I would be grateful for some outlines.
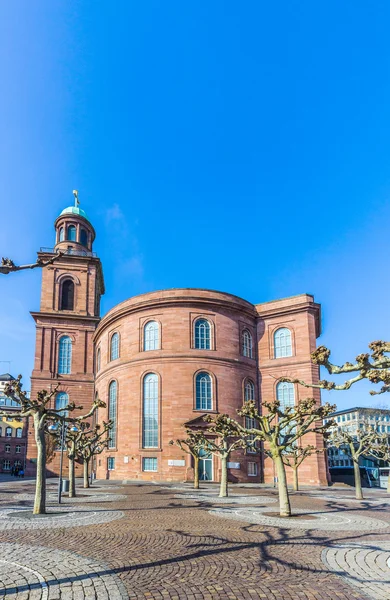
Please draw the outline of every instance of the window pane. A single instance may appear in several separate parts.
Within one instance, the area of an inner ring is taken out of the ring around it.
[[[80,242],[83,246],[87,246],[88,242],[88,236],[86,230],[82,229],[81,228],[80,237]]]
[[[243,333],[243,345],[242,352],[243,356],[247,357],[252,358],[253,353],[252,350],[252,337],[249,331],[245,330]]]
[[[244,393],[244,400],[245,402],[250,401],[254,401],[255,397],[255,390],[253,382],[249,380],[247,380],[245,384]]]
[[[68,228],[67,233],[67,240],[70,241],[76,241],[76,227],[72,225],[71,224]]]
[[[292,356],[292,352],[291,333],[288,328],[280,328],[275,332],[274,337],[274,358],[288,357]]]
[[[144,330],[144,351],[154,350],[159,349],[159,327],[158,323],[154,321],[150,321],[145,325]]]
[[[61,227],[59,233],[59,242],[65,241],[64,240],[64,229],[65,228]]]
[[[114,470],[115,468],[115,458],[113,457],[109,457],[107,460],[107,466],[108,470]]]
[[[117,438],[117,385],[116,381],[111,381],[109,388],[109,411],[108,415],[109,419],[113,422],[113,426],[111,430],[110,429],[108,448],[116,448]]]
[[[210,324],[207,320],[203,319],[198,319],[195,324],[195,348],[200,349],[211,349],[211,328]]]
[[[112,336],[111,340],[110,359],[111,360],[115,360],[119,358],[119,334],[115,332]]]
[[[209,374],[204,372],[200,372],[196,377],[196,410],[212,410],[212,383],[211,378]]]
[[[151,471],[156,472],[157,470],[157,458],[153,457],[145,457],[142,459],[142,463],[143,471]]]
[[[74,282],[71,280],[65,280],[62,285],[61,294],[61,310],[74,310]]]
[[[60,337],[59,345],[58,374],[71,374],[72,345],[71,338],[67,336]]]
[[[294,384],[287,382],[281,382],[277,384],[276,393],[277,399],[280,403],[280,407],[282,411],[287,407],[296,405],[295,404]]]
[[[158,375],[150,373],[144,377],[143,388],[143,447],[148,448],[154,448],[158,447]]]

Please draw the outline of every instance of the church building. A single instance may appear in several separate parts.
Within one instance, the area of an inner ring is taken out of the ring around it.
[[[191,481],[194,475],[191,457],[168,441],[185,437],[185,427],[197,429],[202,426],[204,414],[227,413],[234,417],[244,400],[254,400],[261,407],[262,400],[279,399],[282,405],[290,405],[309,394],[306,389],[278,380],[283,376],[295,376],[313,384],[318,381],[319,371],[309,360],[320,332],[320,306],[309,293],[256,305],[229,293],[205,289],[177,288],[147,293],[127,299],[100,317],[100,299],[105,290],[102,265],[93,248],[96,233],[85,212],[80,208],[76,197],[76,205],[64,209],[55,222],[55,243],[53,248],[41,248],[38,257],[47,261],[60,250],[63,254],[43,270],[40,310],[32,313],[36,326],[36,352],[31,387],[32,398],[40,390],[59,386],[55,401],[57,409],[72,401],[84,407],[74,415],[86,412],[96,396],[106,402],[106,408],[100,408],[94,420],[101,423],[111,418],[114,424],[107,449],[96,458],[93,468],[97,477],[122,480]],[[232,454],[229,465],[229,479],[234,482],[273,482],[275,476],[272,461],[256,453],[238,451]],[[322,485],[327,483],[324,454],[313,454],[300,467],[300,480],[302,484]],[[203,480],[220,481],[220,466],[218,458],[205,455],[200,462],[200,476]],[[27,474],[34,473],[36,450],[31,429],[28,442]],[[322,449],[322,438],[314,434],[305,439]],[[52,474],[58,473],[58,456],[47,467]],[[320,404],[319,390],[310,392]]]

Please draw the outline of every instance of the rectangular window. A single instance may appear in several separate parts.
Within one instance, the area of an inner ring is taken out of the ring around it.
[[[142,460],[142,470],[148,472],[157,472],[157,458],[153,457],[144,457]]]
[[[247,469],[248,476],[257,476],[257,463],[253,462],[248,462]]]
[[[107,459],[107,469],[110,471],[115,470],[115,459],[114,457],[110,457],[108,458]]]
[[[3,460],[3,469],[6,470],[10,470],[10,460]]]

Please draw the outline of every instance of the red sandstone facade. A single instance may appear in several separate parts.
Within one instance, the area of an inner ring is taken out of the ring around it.
[[[37,324],[37,340],[35,366],[32,379],[32,395],[40,388],[59,384],[72,400],[88,409],[96,395],[107,403],[107,408],[99,410],[98,421],[114,418],[116,425],[110,448],[98,457],[94,467],[98,478],[180,481],[193,479],[192,459],[168,441],[185,436],[184,425],[197,428],[206,413],[227,413],[234,416],[244,400],[248,384],[257,403],[276,398],[279,377],[291,375],[313,382],[318,381],[318,369],[311,364],[310,357],[320,331],[320,307],[309,294],[255,305],[231,294],[199,289],[173,289],[149,293],[132,298],[116,306],[99,322],[99,300],[104,287],[100,262],[91,250],[95,232],[86,217],[66,213],[56,220],[57,247],[69,252],[43,271],[41,311],[33,314]],[[260,455],[239,451],[230,458],[229,480],[244,482],[273,481],[272,460],[261,461]],[[300,481],[304,484],[326,484],[325,460],[322,454],[310,457],[300,468]],[[72,339],[72,358],[71,373],[58,375],[59,341],[64,334]],[[82,227],[88,232],[88,246],[60,241],[60,229],[71,225],[77,227],[77,241]],[[74,282],[75,298],[73,310],[64,310],[61,306],[62,283],[70,279]],[[275,358],[275,334],[283,329],[289,331],[290,344],[286,357]],[[214,457],[202,466],[208,478],[218,482],[220,476],[220,462]],[[208,322],[209,340],[203,347],[196,336],[197,322]],[[149,379],[154,381],[154,417],[145,416],[152,406],[145,386]],[[207,407],[199,405],[204,377],[209,381]],[[148,347],[146,326],[154,322],[155,340]],[[305,389],[294,387],[293,402],[307,395]],[[152,445],[145,432],[152,420],[153,424]],[[28,459],[34,459],[34,445],[30,444]],[[309,440],[321,448],[322,439]],[[55,461],[50,467],[55,473],[57,466]]]

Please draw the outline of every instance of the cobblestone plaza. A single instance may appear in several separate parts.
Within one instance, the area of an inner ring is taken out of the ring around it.
[[[368,490],[365,502],[353,502],[353,491],[344,489],[321,492],[308,490],[291,495],[294,518],[286,520],[278,518],[276,490],[261,486],[232,486],[230,498],[219,500],[217,486],[205,484],[198,494],[191,487],[139,483],[122,485],[117,482],[99,482],[90,490],[78,489],[78,497],[70,501],[65,496],[60,508],[56,502],[54,480],[48,484],[48,515],[31,517],[34,481],[0,482],[0,597],[29,600],[123,599],[127,598],[193,600],[236,599],[309,600],[390,599],[390,514],[388,498],[383,490]]]

